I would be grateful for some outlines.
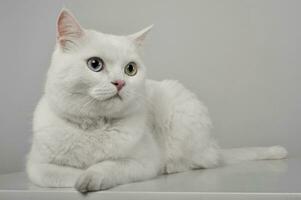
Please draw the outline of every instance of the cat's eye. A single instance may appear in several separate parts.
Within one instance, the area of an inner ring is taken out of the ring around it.
[[[136,75],[137,71],[137,66],[135,62],[131,62],[127,64],[124,69],[125,74],[129,75],[127,76],[132,76]]]
[[[98,72],[102,70],[104,66],[104,63],[102,59],[98,57],[92,57],[87,60],[87,65],[89,68],[90,69],[95,72]]]

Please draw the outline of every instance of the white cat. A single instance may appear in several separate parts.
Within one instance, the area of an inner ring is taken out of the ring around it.
[[[207,109],[193,94],[176,81],[169,80],[161,81],[154,81],[146,79],[146,69],[140,57],[140,48],[147,33],[151,27],[129,36],[118,36],[106,34],[82,28],[69,11],[63,10],[59,16],[57,26],[57,42],[48,74],[44,94],[39,103],[34,114],[33,130],[34,134],[32,147],[28,157],[27,172],[32,182],[38,185],[48,187],[73,187],[82,192],[102,190],[121,184],[149,179],[163,173],[172,173],[195,169],[216,167],[225,163],[233,163],[245,160],[272,159],[280,159],[286,157],[287,153],[282,146],[221,150],[210,135],[211,122],[208,116]]]

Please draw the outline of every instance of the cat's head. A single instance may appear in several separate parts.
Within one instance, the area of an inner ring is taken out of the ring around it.
[[[147,32],[152,28],[150,27],[131,35],[123,36],[112,35],[82,28],[70,11],[62,10],[58,18],[57,27],[57,44],[53,54],[51,66],[48,72],[46,87],[46,95],[50,102],[50,104],[58,110],[67,114],[89,117],[101,116],[116,117],[137,107],[144,95],[145,79],[146,69],[140,57],[140,50]]]

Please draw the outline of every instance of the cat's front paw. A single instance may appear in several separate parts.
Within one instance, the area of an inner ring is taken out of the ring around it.
[[[80,192],[84,193],[92,191],[96,191],[103,190],[113,187],[106,183],[106,181],[101,173],[95,171],[87,170],[80,175],[75,184],[75,188]]]

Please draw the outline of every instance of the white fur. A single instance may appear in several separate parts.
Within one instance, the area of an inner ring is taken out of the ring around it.
[[[199,101],[195,95],[176,81],[169,80],[161,81],[145,80],[146,69],[140,57],[140,47],[149,28],[129,36],[116,36],[83,29],[69,12],[63,10],[58,21],[58,43],[53,54],[52,61],[47,78],[45,92],[38,105],[34,114],[33,130],[34,134],[32,148],[28,158],[27,169],[30,179],[37,185],[49,187],[74,187],[82,192],[93,191],[105,189],[121,184],[149,179],[163,173],[172,173],[201,168],[210,168],[218,166],[224,163],[233,163],[244,160],[269,159],[280,159],[285,157],[287,153],[283,147],[258,147],[242,149],[221,150],[210,134],[211,121],[208,116],[207,108]],[[101,57],[105,63],[105,68],[99,72],[93,72],[87,67],[86,59],[94,56]],[[131,61],[137,62],[138,72],[135,76],[129,76],[124,73],[124,66]],[[118,79],[125,80],[126,84],[119,94],[120,98],[116,97],[117,89],[111,82]]]

